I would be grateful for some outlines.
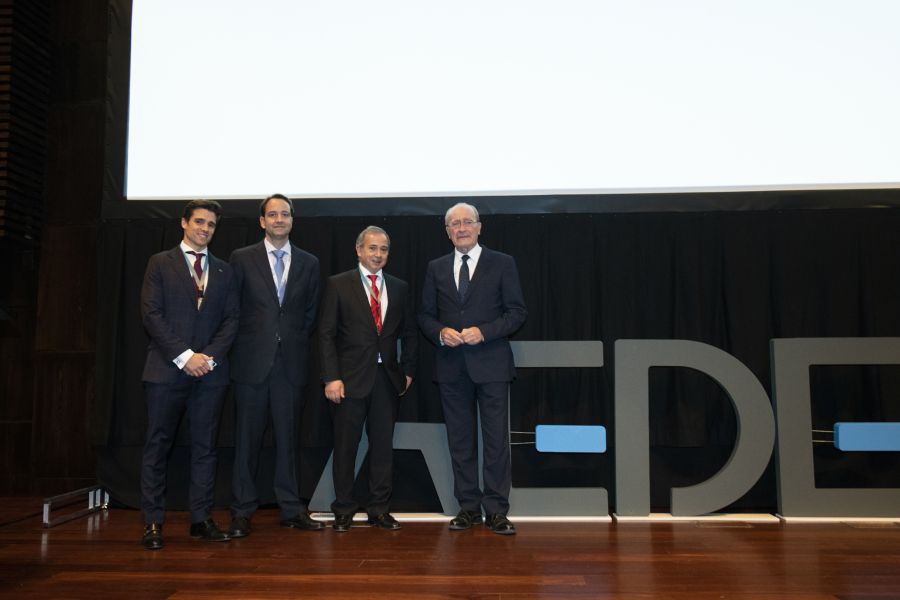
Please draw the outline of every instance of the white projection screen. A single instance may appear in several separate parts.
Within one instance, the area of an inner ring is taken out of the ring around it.
[[[900,3],[895,0],[616,0],[134,0],[126,182],[128,199],[209,198],[257,198],[277,190],[294,197],[359,197],[899,187],[900,167]]]

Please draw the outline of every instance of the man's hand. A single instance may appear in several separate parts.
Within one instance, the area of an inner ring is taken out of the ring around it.
[[[441,331],[440,335],[444,345],[450,347],[456,347],[461,345],[465,342],[460,332],[457,331],[449,327],[444,327]]]
[[[343,380],[334,380],[325,384],[325,396],[332,402],[336,404],[340,404],[345,394]]]
[[[183,368],[184,371],[188,374],[195,377],[200,377],[208,373],[213,369],[210,368],[209,361],[213,358],[204,354],[197,352],[188,360]]]
[[[484,337],[479,328],[477,327],[472,327],[464,329],[460,332],[460,336],[464,343],[471,345],[475,345],[484,341]]]
[[[413,380],[413,378],[412,377],[407,375],[406,377],[405,375],[406,385],[403,391],[398,396],[402,396],[406,394]]]

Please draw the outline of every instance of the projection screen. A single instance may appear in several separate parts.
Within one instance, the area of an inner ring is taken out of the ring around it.
[[[900,2],[889,0],[616,1],[604,0],[255,0],[134,0],[126,180],[128,199],[258,198],[276,189],[293,197],[358,197],[897,187],[900,180],[900,57]]]

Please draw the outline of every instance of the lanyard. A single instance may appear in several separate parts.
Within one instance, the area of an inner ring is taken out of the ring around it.
[[[208,284],[209,258],[207,253],[202,277],[198,277],[192,265],[189,264],[189,270],[190,272],[197,291],[197,308],[200,309],[204,298],[204,291]]]

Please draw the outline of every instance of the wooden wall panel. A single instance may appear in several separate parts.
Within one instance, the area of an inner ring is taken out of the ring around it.
[[[30,418],[26,421],[0,421],[0,465],[0,496],[21,495],[32,488],[32,474],[30,460],[30,448],[32,429],[32,423]]]
[[[97,286],[95,261],[97,236],[95,226],[49,225],[45,227],[38,281],[37,324],[35,347],[36,353],[77,352],[93,353],[95,347],[96,329],[96,300]]]
[[[46,140],[46,122],[50,72],[49,45],[49,8],[46,0],[19,1],[5,0],[0,3],[0,237],[28,245],[36,243],[40,235],[42,211]]]
[[[0,0],[0,270],[0,386],[0,494],[51,494],[93,482],[94,459],[86,437],[86,421],[94,396],[96,309],[96,237],[103,178],[108,0]]]
[[[46,170],[54,175],[47,178],[46,225],[65,227],[97,222],[102,194],[103,170],[103,141],[104,119],[102,104],[66,104],[53,105],[49,117],[48,130],[49,144]],[[93,259],[93,253],[82,258]],[[51,256],[48,260],[56,260]]]
[[[43,494],[61,493],[94,481],[94,455],[87,440],[86,429],[89,409],[93,402],[95,385],[94,374],[94,358],[92,353],[56,353],[39,353],[35,359],[34,414],[35,429],[32,434],[32,451],[36,492]]]

